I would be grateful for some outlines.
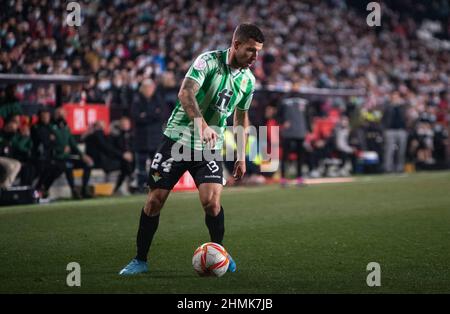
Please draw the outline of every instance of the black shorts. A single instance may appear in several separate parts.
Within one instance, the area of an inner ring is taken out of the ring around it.
[[[148,184],[151,189],[157,189],[155,188],[171,190],[186,171],[189,171],[194,180],[197,187],[203,183],[214,183],[223,184],[223,162],[217,158],[206,160],[202,154],[200,161],[199,154],[197,154],[197,159],[194,159],[195,155],[193,150],[189,147],[183,146],[184,150],[188,151],[190,156],[189,160],[182,160],[176,161],[177,159],[172,157],[172,147],[176,142],[164,135],[163,141],[152,159],[148,180]],[[212,150],[210,155],[214,154],[215,150]]]

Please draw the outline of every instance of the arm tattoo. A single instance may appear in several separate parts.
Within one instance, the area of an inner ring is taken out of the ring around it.
[[[185,78],[180,89],[178,96],[182,106],[189,118],[193,120],[196,118],[202,118],[202,115],[200,111],[199,106],[195,97],[200,87],[198,83],[194,80],[189,78]]]

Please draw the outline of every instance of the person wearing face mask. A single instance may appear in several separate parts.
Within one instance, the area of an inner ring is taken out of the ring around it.
[[[11,32],[9,32],[6,37],[5,44],[6,42],[6,47],[11,50],[13,49],[16,43],[16,39],[14,34]]]
[[[93,77],[91,77],[89,81],[89,82],[85,88],[86,97],[85,101],[89,103],[101,103],[102,101],[102,96],[100,91],[96,88],[97,80]],[[80,101],[81,99],[81,94],[79,96],[80,98],[75,101]]]
[[[98,79],[91,78],[86,88],[86,101],[89,103],[105,103],[106,99],[111,87],[111,83],[107,77],[107,74],[104,72],[100,72]]]
[[[123,116],[128,114],[128,110],[127,91],[123,81],[122,75],[120,73],[116,73],[113,80],[113,85],[112,85],[110,94],[111,98],[110,115],[111,120],[119,120]]]
[[[107,91],[111,86],[111,82],[108,79],[104,78],[100,80],[98,84],[98,89],[103,92]]]

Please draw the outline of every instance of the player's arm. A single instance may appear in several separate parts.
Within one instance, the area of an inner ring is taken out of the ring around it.
[[[214,147],[218,137],[217,133],[212,129],[208,125],[204,119],[199,107],[196,97],[196,95],[200,87],[199,83],[196,80],[186,77],[183,81],[179,92],[178,97],[184,110],[190,119],[190,120],[194,122],[194,126],[199,133],[200,140],[206,142],[209,147]]]
[[[246,164],[245,160],[246,154],[246,131],[248,127],[248,110],[242,110],[236,109],[234,115],[234,131],[237,137],[237,159],[234,166],[233,176],[236,180],[240,180],[244,175],[246,171]]]
[[[202,120],[202,122],[204,121],[203,117],[200,111],[199,106],[195,97],[200,87],[198,82],[190,78],[185,78],[182,83],[178,96],[184,110],[190,119],[193,121],[197,118]]]

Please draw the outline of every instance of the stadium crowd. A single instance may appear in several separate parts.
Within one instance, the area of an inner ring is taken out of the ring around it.
[[[366,21],[367,11],[360,11],[353,0],[269,1],[265,0],[215,1],[142,1],[134,0],[90,1],[82,2],[82,27],[70,27],[65,24],[66,9],[61,1],[6,1],[0,13],[0,73],[88,75],[91,79],[85,86],[63,87],[64,102],[103,103],[109,107],[113,121],[129,116],[129,124],[141,145],[133,145],[114,154],[125,177],[130,175],[131,159],[135,163],[140,184],[144,179],[145,160],[155,149],[159,133],[175,101],[177,88],[194,57],[206,50],[227,49],[232,31],[240,21],[257,21],[266,33],[267,43],[254,68],[258,91],[250,112],[253,125],[278,125],[282,127],[282,150],[297,153],[297,157],[285,153],[282,160],[299,159],[299,172],[306,163],[310,176],[326,175],[326,160],[333,155],[341,160],[339,167],[343,169],[347,161],[352,161],[352,171],[357,172],[363,152],[376,152],[377,159],[376,171],[403,171],[406,161],[423,168],[448,167],[448,148],[450,56],[448,48],[436,44],[423,36],[425,18],[432,18],[439,26],[439,43],[449,40],[449,2],[436,0],[416,5],[409,0],[397,1],[383,1],[381,27],[368,27]],[[365,88],[368,97],[326,97],[308,99],[306,107],[303,100],[296,100],[295,92],[304,87],[333,88]],[[24,84],[17,86],[16,95],[22,104],[55,105],[54,88]],[[9,123],[17,118],[4,114],[3,132],[14,129]],[[84,168],[94,162],[73,148]],[[297,133],[289,127],[299,121],[305,125]],[[280,94],[266,96],[268,90],[284,91]],[[134,158],[122,156],[126,151],[133,152]],[[22,138],[29,132],[18,128]],[[60,166],[54,173],[59,173],[67,167]],[[3,89],[3,103],[7,96]],[[289,122],[294,116],[300,120]],[[294,113],[286,115],[286,110]]]

